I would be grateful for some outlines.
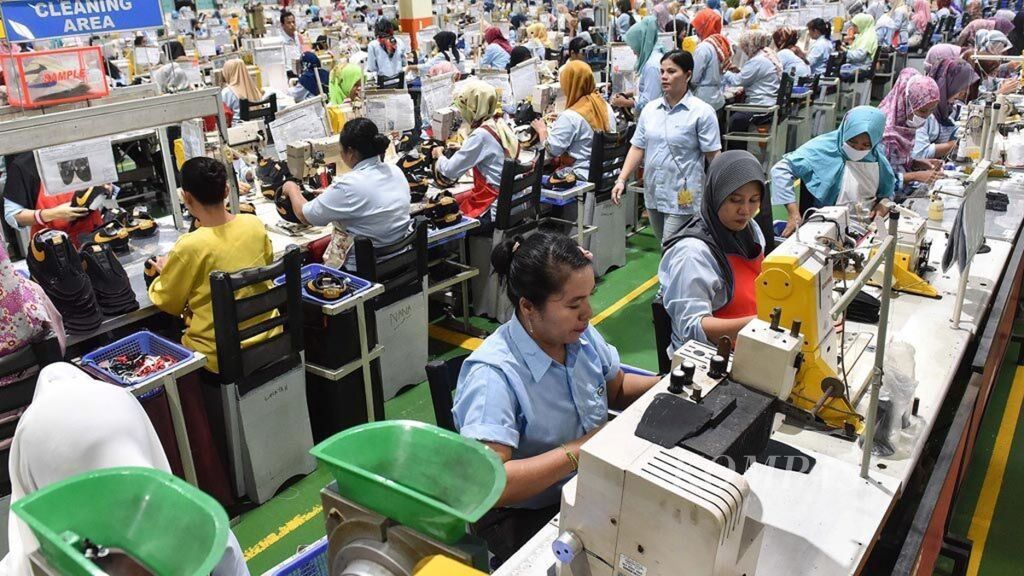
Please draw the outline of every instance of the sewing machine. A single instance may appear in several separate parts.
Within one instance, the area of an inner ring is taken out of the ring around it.
[[[447,141],[456,131],[458,124],[459,113],[457,109],[453,107],[447,107],[432,111],[431,116],[431,126],[433,138],[441,142]]]
[[[339,139],[333,135],[328,137],[304,140],[288,144],[286,152],[287,163],[290,174],[300,179],[309,186],[315,189],[322,189],[327,187],[331,182],[334,176],[347,172],[348,169],[341,157],[341,149]]]
[[[932,298],[940,298],[938,291],[922,277],[929,269],[928,262],[932,242],[926,238],[927,220],[915,212],[897,205],[892,205],[891,209],[898,210],[901,215],[899,220],[894,268],[893,289]],[[869,283],[879,287],[882,283],[882,270],[878,270]],[[874,255],[876,248],[870,252]]]

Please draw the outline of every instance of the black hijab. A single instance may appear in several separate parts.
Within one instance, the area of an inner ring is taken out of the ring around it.
[[[530,49],[524,46],[516,46],[510,54],[510,60],[505,70],[509,71],[517,65],[531,58],[533,55]]]
[[[455,33],[448,31],[441,31],[434,35],[433,40],[438,51],[448,62],[460,62],[461,57],[456,47],[457,38]]]
[[[1013,46],[1012,53],[1015,55],[1020,55],[1024,50],[1024,11],[1018,11],[1013,21],[1013,28],[1008,37]]]

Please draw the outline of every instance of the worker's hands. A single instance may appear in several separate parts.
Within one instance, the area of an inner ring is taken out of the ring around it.
[[[296,182],[292,181],[287,181],[282,187],[282,193],[291,198],[297,195],[301,196],[301,190]]]
[[[620,93],[616,93],[611,99],[610,102],[612,106],[623,108],[629,108],[634,106],[633,100]]]
[[[904,181],[909,182],[919,182],[924,184],[930,186],[939,178],[941,177],[941,171],[937,170],[920,170],[922,171],[908,172],[904,174]]]
[[[531,121],[531,126],[537,134],[540,141],[545,142],[548,135],[547,128],[546,124],[543,119],[539,118]]]
[[[783,237],[788,237],[792,235],[799,227],[802,223],[802,218],[798,213],[796,214],[790,214],[787,219],[787,223],[781,235]]]
[[[162,271],[167,262],[168,259],[166,255],[162,255],[155,258],[154,267],[158,273],[162,273]]]
[[[870,220],[873,220],[879,217],[885,217],[889,214],[891,205],[887,199],[882,199],[873,207],[869,215]]]
[[[252,186],[244,181],[239,181],[238,186],[239,190],[238,191],[240,195],[248,194],[251,190]]]
[[[431,154],[432,158],[436,160],[442,156],[444,152],[444,148],[439,146],[435,147],[431,150]]]
[[[621,198],[625,191],[625,185],[622,181],[617,181],[613,187],[611,191],[611,198],[614,205],[621,205]]]
[[[48,222],[58,220],[72,221],[85,216],[90,212],[87,208],[76,207],[72,207],[70,202],[55,207],[42,210],[41,216],[44,221]]]
[[[1001,95],[1011,94],[1016,92],[1020,89],[1021,85],[1019,78],[1014,78],[1003,81],[997,91]]]

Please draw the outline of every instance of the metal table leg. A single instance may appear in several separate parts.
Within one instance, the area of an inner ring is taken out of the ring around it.
[[[176,378],[170,373],[161,378],[161,384],[166,392],[174,431],[185,478],[191,484],[198,487],[198,482],[186,425]]]
[[[378,415],[376,414],[373,390],[369,353],[365,310],[366,300],[359,303],[356,307],[359,336],[360,354],[363,378],[366,408],[367,422],[373,422],[378,420]]]

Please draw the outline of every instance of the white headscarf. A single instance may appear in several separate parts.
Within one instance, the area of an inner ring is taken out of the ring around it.
[[[147,467],[170,473],[170,466],[155,430],[138,400],[127,390],[94,379],[73,365],[66,363],[55,363],[41,369],[32,402],[19,421],[11,446],[9,467],[12,487],[11,503],[44,487],[72,476],[99,469],[123,466]],[[12,576],[31,576],[32,572],[28,556],[38,548],[38,543],[30,529],[12,513],[9,518],[9,552],[0,565],[0,573]],[[229,534],[228,547],[223,558],[213,572],[216,576],[249,575],[240,548],[234,536]]]

